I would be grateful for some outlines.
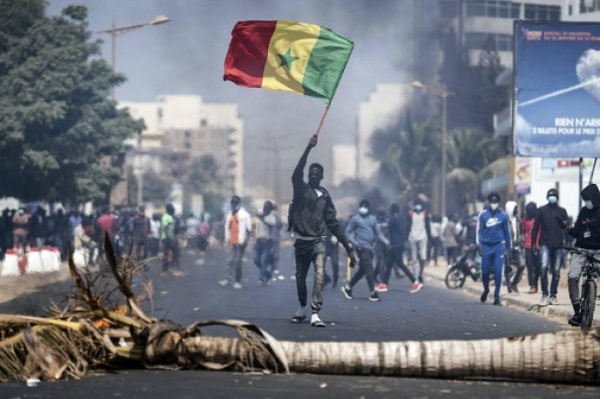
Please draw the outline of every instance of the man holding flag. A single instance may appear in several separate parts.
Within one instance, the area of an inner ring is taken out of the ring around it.
[[[321,309],[324,283],[325,254],[326,248],[326,232],[328,228],[347,251],[350,262],[350,267],[354,267],[356,261],[353,248],[346,238],[343,230],[337,218],[336,210],[328,191],[320,185],[324,171],[322,165],[315,163],[311,164],[308,171],[308,184],[303,181],[303,172],[310,151],[317,143],[317,136],[312,136],[292,175],[293,192],[293,201],[290,207],[290,226],[294,232],[295,243],[296,283],[298,298],[300,306],[292,318],[291,323],[301,323],[306,317],[307,294],[306,279],[311,261],[314,265],[314,280],[311,301],[311,326],[318,327],[325,327],[325,323],[318,317]]]
[[[347,250],[351,268],[356,264],[352,245],[346,239],[343,230],[337,219],[335,207],[327,190],[319,185],[323,177],[323,167],[316,162],[311,165],[308,172],[308,184],[303,181],[303,171],[310,151],[317,143],[318,135],[354,45],[352,41],[326,28],[316,25],[292,21],[256,21],[237,21],[232,31],[232,38],[224,64],[224,79],[245,87],[282,91],[315,97],[327,104],[316,131],[295,168],[292,179],[294,193],[289,222],[295,237],[296,279],[299,308],[291,319],[291,323],[299,323],[306,319],[307,291],[306,278],[311,262],[314,263],[314,281],[311,299],[311,327],[325,327],[325,323],[319,318],[322,302],[324,279],[326,232],[330,231]]]

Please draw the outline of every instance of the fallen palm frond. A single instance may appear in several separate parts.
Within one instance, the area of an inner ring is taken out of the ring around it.
[[[599,384],[599,326],[587,332],[577,330],[506,339],[463,341],[393,342],[300,342],[279,341],[256,326],[236,320],[196,322],[186,328],[167,320],[159,320],[145,314],[139,304],[141,300],[151,299],[153,288],[151,281],[144,281],[141,264],[132,260],[137,257],[123,256],[119,264],[114,255],[110,240],[105,236],[105,258],[110,275],[77,270],[70,254],[69,266],[75,290],[65,308],[52,304],[49,318],[23,315],[0,315],[0,381],[25,380],[31,377],[52,380],[65,377],[81,378],[93,367],[130,365],[134,367],[226,370],[247,372],[259,370],[268,373],[289,372],[446,378],[470,378],[526,380],[556,383]],[[237,339],[202,334],[202,330],[218,324],[232,328],[238,333]],[[136,296],[134,286],[141,292]]]

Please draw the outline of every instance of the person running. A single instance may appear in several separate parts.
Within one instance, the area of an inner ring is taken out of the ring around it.
[[[388,220],[388,236],[390,243],[390,248],[387,253],[386,262],[386,266],[382,278],[384,284],[383,291],[387,292],[392,269],[395,264],[407,276],[412,283],[410,293],[418,292],[423,286],[403,262],[403,254],[407,238],[405,235],[405,220],[400,213],[400,206],[395,203],[390,205],[390,217]]]
[[[498,193],[494,192],[488,195],[489,207],[480,212],[478,218],[476,237],[482,256],[482,261],[481,268],[482,274],[483,292],[480,298],[481,303],[486,302],[489,292],[490,274],[494,268],[495,275],[494,305],[501,306],[500,295],[504,265],[504,259],[507,253],[511,252],[512,248],[512,243],[509,220],[505,212],[500,209],[499,205],[500,201],[500,197]]]
[[[225,238],[229,251],[225,267],[225,278],[217,282],[224,287],[228,287],[234,278],[233,289],[242,289],[241,278],[242,280],[242,262],[243,254],[247,245],[252,229],[251,216],[241,205],[241,198],[235,195],[230,199],[231,209],[226,218],[224,226]]]
[[[294,235],[296,278],[296,284],[299,307],[291,319],[291,323],[299,323],[306,319],[307,293],[306,279],[311,263],[314,263],[314,275],[311,299],[311,308],[312,314],[310,324],[314,327],[326,327],[325,323],[320,319],[319,315],[323,302],[323,294],[326,246],[326,231],[329,230],[346,249],[350,260],[350,267],[354,267],[356,262],[352,245],[347,240],[338,219],[336,210],[328,190],[320,186],[324,173],[323,166],[317,163],[311,164],[308,170],[308,184],[303,179],[303,173],[310,150],[317,145],[317,136],[313,135],[297,164],[292,175],[293,195],[293,200],[289,210],[289,225]]]
[[[388,252],[389,251],[384,243],[378,240],[377,240],[373,246],[374,258],[373,279],[376,284],[375,289],[378,292],[387,292],[387,285],[382,281],[382,277],[386,268],[386,264]],[[386,212],[384,209],[378,209],[375,216],[379,228],[384,236],[388,238],[388,222]]]
[[[590,184],[581,191],[581,197],[584,201],[584,205],[581,209],[577,219],[572,227],[562,220],[562,226],[567,229],[570,236],[576,239],[575,247],[584,249],[595,256],[599,261],[600,237],[600,201],[600,193],[596,184]],[[586,254],[573,254],[570,263],[568,274],[568,286],[569,296],[575,313],[568,323],[572,326],[581,326],[580,300],[579,281],[581,273],[581,269],[586,259]]]
[[[346,238],[353,244],[359,259],[359,267],[357,271],[350,281],[342,287],[342,291],[347,299],[353,299],[352,290],[356,283],[365,275],[370,294],[369,300],[375,302],[380,301],[379,295],[375,289],[373,274],[374,245],[377,240],[381,241],[385,246],[386,251],[390,249],[390,241],[385,237],[380,228],[379,223],[375,217],[369,214],[370,206],[368,200],[362,200],[359,205],[358,213],[351,218],[345,230]]]

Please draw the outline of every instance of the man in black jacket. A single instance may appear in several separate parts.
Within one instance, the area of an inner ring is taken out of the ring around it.
[[[356,264],[352,245],[348,243],[338,219],[336,210],[328,191],[320,185],[323,175],[323,167],[317,163],[311,164],[308,171],[308,184],[303,181],[303,172],[310,151],[317,143],[317,138],[315,134],[310,140],[295,169],[292,176],[293,192],[293,200],[290,211],[290,225],[293,230],[295,241],[296,282],[298,299],[300,306],[292,318],[291,323],[301,323],[306,317],[307,294],[306,279],[311,261],[314,265],[314,281],[311,299],[311,326],[318,327],[325,327],[325,323],[320,319],[318,315],[322,305],[326,244],[325,244],[327,228],[347,250],[351,268]]]
[[[559,197],[558,191],[554,188],[549,189],[546,196],[548,203],[538,208],[532,233],[533,253],[537,242],[537,237],[539,237],[540,276],[541,282],[542,297],[541,304],[557,304],[557,291],[562,263],[563,249],[565,237],[564,231],[559,224],[558,220],[568,220],[567,211],[557,204]],[[551,268],[552,274],[552,278],[551,285],[548,291],[548,273]]]
[[[581,209],[578,217],[573,227],[568,226],[568,233],[576,239],[575,247],[584,249],[593,254],[599,261],[600,237],[600,201],[600,194],[597,185],[590,184],[581,191],[581,196],[585,204]],[[569,296],[575,312],[575,315],[569,320],[569,324],[573,326],[581,326],[580,302],[579,281],[581,272],[581,268],[585,261],[586,257],[584,254],[573,254],[570,263],[568,275],[568,284]],[[567,227],[564,223],[562,227]]]
[[[403,255],[405,244],[408,238],[408,231],[405,220],[400,213],[400,208],[398,204],[394,203],[390,207],[390,217],[388,221],[388,236],[391,245],[386,258],[386,266],[383,272],[382,280],[387,289],[393,265],[395,265],[402,270],[412,283],[411,293],[417,292],[424,286],[416,278],[403,261]]]

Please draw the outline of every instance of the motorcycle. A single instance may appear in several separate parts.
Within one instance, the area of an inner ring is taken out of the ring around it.
[[[447,273],[445,277],[445,285],[450,289],[461,289],[469,276],[475,282],[481,280],[481,257],[479,253],[478,245],[473,244],[462,247],[461,255],[453,264],[449,265]]]
[[[463,287],[468,276],[475,282],[480,281],[482,276],[481,267],[481,256],[479,252],[479,248],[477,244],[471,244],[462,248],[462,254],[453,264],[449,266],[445,279],[445,285],[450,289],[459,289]],[[514,246],[514,250],[506,259],[504,265],[504,280],[503,282],[508,289],[508,293],[516,291],[515,287],[521,279],[524,266],[524,261],[518,246]],[[490,285],[494,284],[494,273],[490,273]]]

